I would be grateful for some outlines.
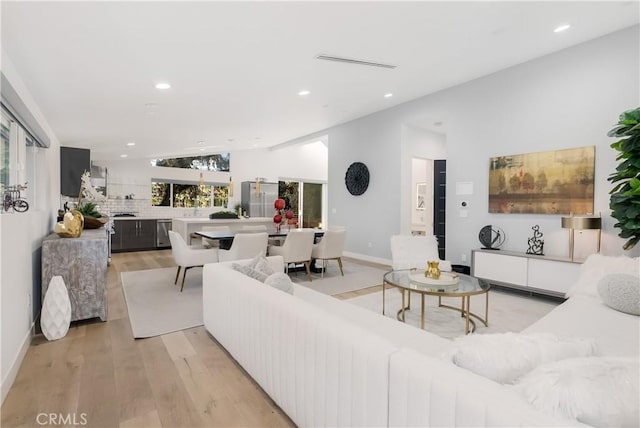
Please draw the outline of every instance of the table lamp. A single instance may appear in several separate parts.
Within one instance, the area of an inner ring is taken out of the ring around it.
[[[598,230],[597,249],[598,254],[600,250],[601,234],[601,217],[577,217],[570,213],[570,217],[562,217],[562,223],[561,221],[562,228],[566,228],[570,229],[569,242],[569,256],[572,262],[574,260],[574,230],[586,230],[584,229]]]

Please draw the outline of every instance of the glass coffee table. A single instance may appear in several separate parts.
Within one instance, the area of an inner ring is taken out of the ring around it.
[[[471,276],[453,272],[442,272],[442,280],[436,281],[424,278],[424,270],[414,269],[388,271],[383,278],[383,306],[382,313],[385,314],[386,285],[394,286],[401,291],[402,299],[402,305],[397,314],[398,320],[405,322],[405,311],[410,310],[411,300],[411,292],[419,293],[421,298],[421,328],[425,329],[425,295],[438,296],[438,306],[458,311],[465,320],[465,334],[475,331],[475,324],[474,317],[488,327],[488,312],[490,283]],[[485,315],[483,319],[470,311],[470,296],[485,294]],[[461,308],[442,304],[442,297],[461,297]]]

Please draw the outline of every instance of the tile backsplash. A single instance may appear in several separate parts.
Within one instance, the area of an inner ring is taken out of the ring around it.
[[[226,209],[221,207],[213,208],[180,208],[151,206],[151,201],[148,199],[136,199],[110,198],[103,202],[97,204],[99,212],[111,216],[117,213],[134,213],[137,217],[159,218],[196,217],[207,217],[212,213]],[[69,202],[69,207],[74,207],[77,199],[63,196],[61,200],[61,207],[65,202]]]

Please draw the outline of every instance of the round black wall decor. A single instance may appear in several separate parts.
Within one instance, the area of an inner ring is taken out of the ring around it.
[[[358,162],[353,162],[348,168],[345,175],[345,182],[347,189],[351,194],[356,196],[361,195],[367,190],[369,182],[369,172],[367,167],[364,163]]]

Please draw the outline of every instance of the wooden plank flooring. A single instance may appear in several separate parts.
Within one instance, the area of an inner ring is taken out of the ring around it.
[[[212,337],[201,327],[147,339],[133,340],[120,279],[120,272],[175,266],[169,250],[114,254],[108,270],[108,321],[74,322],[66,338],[49,343],[41,334],[35,337],[22,364],[15,382],[2,406],[0,427],[39,427],[37,419],[40,413],[53,413],[57,415],[75,415],[75,421],[79,426],[84,412],[88,427],[163,427],[294,426],[292,422]],[[73,426],[72,421],[65,426]]]

